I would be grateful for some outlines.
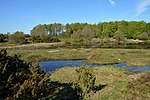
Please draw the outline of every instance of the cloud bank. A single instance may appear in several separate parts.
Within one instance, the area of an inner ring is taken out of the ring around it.
[[[137,14],[136,15],[138,16],[147,11],[150,6],[150,0],[140,0],[140,1],[137,6],[137,10],[136,8]]]
[[[109,0],[110,4],[113,6],[115,6],[115,2],[113,0]]]

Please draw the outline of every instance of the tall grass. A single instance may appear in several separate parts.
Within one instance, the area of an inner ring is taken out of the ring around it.
[[[150,98],[150,74],[149,72],[145,73],[141,73],[137,74],[129,75],[124,74],[122,71],[116,68],[112,67],[92,67],[93,71],[96,77],[96,82],[95,86],[100,86],[104,85],[105,87],[102,88],[95,92],[92,92],[88,93],[85,99],[88,100],[149,100]],[[80,68],[76,67],[70,68],[71,67],[66,67],[55,71],[54,71],[50,77],[52,81],[57,81],[63,83],[69,83],[74,82],[77,78],[77,74],[75,70]]]
[[[150,60],[149,62],[150,54],[150,50],[146,49],[147,50],[141,49],[103,49],[95,48],[85,49],[81,48],[77,49],[62,49],[58,48],[60,49],[40,49],[28,50],[10,49],[8,51],[10,55],[12,54],[16,54],[16,53],[22,56],[22,58],[27,60],[28,61],[39,61],[56,60],[63,60],[72,59],[76,60],[77,59],[81,59],[85,60],[90,63],[103,64],[123,63],[129,62],[127,63],[130,64],[131,64],[135,62],[142,62],[140,63],[134,63],[140,65],[146,64],[144,65],[150,65]],[[51,52],[52,51],[54,52]],[[132,60],[133,59],[135,60]],[[145,60],[142,60],[143,59]]]

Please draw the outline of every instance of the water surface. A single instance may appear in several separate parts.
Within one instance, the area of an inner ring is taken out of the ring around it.
[[[125,64],[116,64],[108,65],[94,64],[90,64],[86,62],[83,60],[58,60],[56,61],[55,59],[54,61],[40,62],[39,63],[42,69],[46,71],[54,71],[54,70],[68,66],[68,67],[72,67],[87,66],[92,66],[90,67],[97,66],[101,67],[104,66],[109,66],[107,67],[112,66],[114,66],[118,68],[124,68],[131,72],[137,73],[139,72],[143,72],[150,71],[150,65],[148,66],[129,66]]]

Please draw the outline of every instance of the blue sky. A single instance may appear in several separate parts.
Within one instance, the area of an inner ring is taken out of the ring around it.
[[[30,30],[35,26],[39,24],[47,24],[56,22],[57,23],[62,23],[62,24],[79,22],[86,23],[84,22],[91,23],[95,23],[107,21],[118,21],[123,20],[132,21],[130,20],[139,21],[143,21],[150,22],[150,0],[0,0],[0,33],[13,32],[18,31],[22,31],[26,33],[30,33]]]

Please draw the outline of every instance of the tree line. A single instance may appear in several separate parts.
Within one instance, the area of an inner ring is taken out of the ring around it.
[[[68,24],[64,25],[59,23],[49,24],[45,25],[47,24],[42,25],[40,24],[34,27],[31,31],[31,36],[54,36],[63,35],[65,37],[70,37],[71,35],[77,33],[75,32],[81,33],[78,31],[84,30],[82,33],[84,32],[85,31],[90,33],[91,34],[96,38],[110,38],[114,36],[117,31],[122,31],[125,37],[129,39],[145,39],[140,35],[144,34],[148,36],[149,38],[150,33],[150,23],[147,23],[143,21],[129,21],[131,22],[125,21],[116,21],[112,22],[105,22],[97,24],[80,23],[76,23]],[[147,39],[149,39],[148,38],[144,38]]]
[[[80,23],[76,23],[68,24],[64,25],[60,23],[46,24],[41,25],[41,24],[38,25],[34,27],[33,28],[30,33],[31,34],[27,35],[22,32],[18,31],[12,34],[7,35],[3,34],[0,35],[0,42],[3,42],[7,40],[8,38],[8,42],[13,43],[20,43],[20,44],[29,42],[33,43],[38,42],[60,42],[62,38],[65,39],[67,39],[66,43],[70,44],[81,44],[85,45],[90,43],[92,41],[98,41],[92,39],[108,39],[112,38],[117,40],[118,44],[122,43],[125,39],[132,39],[145,40],[149,40],[150,38],[150,24],[149,22],[139,21],[126,21],[122,20],[124,21],[105,22],[100,23],[96,24]]]

